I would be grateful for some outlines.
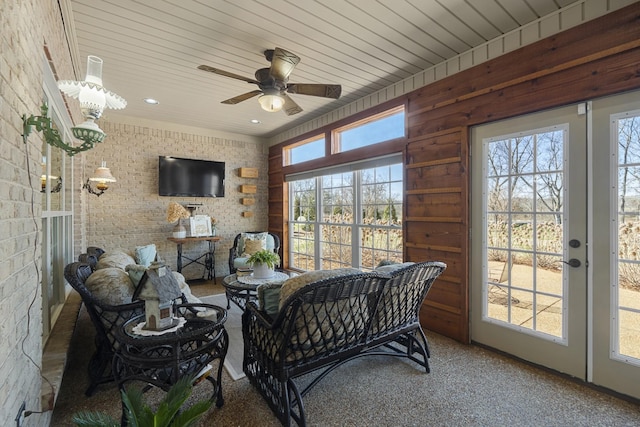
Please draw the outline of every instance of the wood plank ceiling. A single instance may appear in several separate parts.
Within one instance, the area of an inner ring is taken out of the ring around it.
[[[270,137],[380,90],[508,32],[581,0],[328,0],[324,1],[274,0],[59,0],[71,7],[73,20],[67,25],[72,41],[78,41],[72,49],[79,75],[58,77],[84,79],[87,55],[96,55],[104,60],[103,85],[126,99],[129,105],[123,111],[105,110],[105,117],[123,115],[258,137]],[[285,48],[302,58],[291,74],[290,82],[341,84],[342,96],[337,100],[301,95],[290,95],[305,111],[292,116],[262,111],[255,97],[234,105],[223,105],[221,101],[255,89],[255,85],[199,70],[196,66],[204,64],[253,79],[256,69],[270,66],[262,52],[275,47]],[[159,105],[151,106],[142,102],[147,96],[159,100]],[[260,124],[249,123],[251,119],[260,120]]]

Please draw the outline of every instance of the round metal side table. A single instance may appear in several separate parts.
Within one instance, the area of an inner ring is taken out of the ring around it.
[[[173,332],[167,332],[160,335],[141,335],[135,332],[134,328],[146,319],[144,315],[133,317],[116,330],[116,338],[120,347],[114,357],[113,365],[114,375],[122,391],[127,382],[139,381],[168,391],[179,379],[187,375],[204,378],[211,382],[213,389],[211,400],[215,402],[217,407],[221,407],[224,402],[221,385],[222,368],[228,347],[229,339],[224,324],[228,315],[224,308],[209,304],[178,304],[176,308],[185,321],[183,326]],[[206,318],[200,317],[196,313],[206,311],[210,315]]]

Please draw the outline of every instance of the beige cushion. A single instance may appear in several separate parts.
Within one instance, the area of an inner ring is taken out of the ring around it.
[[[242,255],[246,253],[246,248],[245,246],[247,241],[254,241],[258,240],[262,242],[262,248],[269,248],[268,241],[269,236],[268,232],[254,233],[250,233],[242,232],[240,240],[238,246],[238,253]]]
[[[87,278],[85,285],[92,295],[96,299],[103,304],[112,305],[118,305],[130,303],[135,289],[127,273],[122,269],[114,267],[108,267],[96,271]]]
[[[245,241],[243,257],[249,257],[257,252],[261,250],[265,247],[262,240],[255,240],[247,239]]]
[[[294,332],[288,347],[286,359],[290,361],[297,359],[311,356],[320,352],[325,352],[344,344],[347,339],[353,339],[355,330],[363,330],[369,317],[367,307],[368,301],[366,295],[359,295],[332,303],[303,304],[294,321]],[[280,310],[286,301],[293,293],[307,285],[318,281],[335,277],[363,273],[359,270],[354,268],[343,268],[339,269],[311,271],[289,279],[282,285],[280,296]],[[361,307],[357,311],[364,315],[356,317],[351,317],[352,311],[350,307]]]
[[[391,264],[380,266],[375,268],[375,272],[378,273],[387,275],[392,273],[398,270],[409,266],[414,264],[414,262],[406,262],[404,263],[399,263]]]
[[[107,252],[100,257],[96,266],[96,270],[101,269],[113,267],[122,269],[124,271],[127,265],[132,264],[136,264],[135,259],[130,255],[122,251],[115,251],[111,252]]]
[[[342,269],[326,270],[320,270],[310,271],[288,279],[283,284],[280,292],[279,307],[281,309],[284,303],[292,294],[306,285],[317,281],[343,275],[361,273],[361,271],[355,268],[340,268]]]

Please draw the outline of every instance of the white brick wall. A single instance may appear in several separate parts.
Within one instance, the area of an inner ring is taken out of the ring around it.
[[[88,212],[87,245],[101,247],[108,251],[119,248],[131,251],[137,246],[152,243],[156,244],[160,255],[171,268],[176,270],[176,245],[168,240],[174,225],[166,222],[166,211],[170,201],[181,203],[204,203],[195,213],[207,214],[218,219],[217,232],[223,239],[216,246],[216,271],[218,278],[228,274],[228,251],[236,234],[242,231],[264,230],[267,226],[267,181],[268,151],[263,141],[244,136],[216,136],[215,132],[194,128],[179,128],[162,122],[146,122],[142,125],[134,125],[135,118],[112,116],[110,120],[100,119],[100,125],[107,135],[105,141],[86,155],[85,180],[104,159],[117,181],[100,197],[88,196]],[[158,197],[158,158],[161,155],[226,162],[225,198],[166,197]],[[239,185],[248,183],[257,185],[256,204],[252,206],[240,205]],[[205,252],[207,245],[206,241],[183,246],[183,253],[193,259]],[[259,169],[259,179],[238,178],[239,167],[254,167]],[[193,264],[182,271],[188,279],[202,277],[204,266]],[[245,210],[254,211],[254,216],[246,219],[240,215]]]
[[[39,114],[43,91],[42,63],[45,57],[45,45],[58,72],[72,78],[67,45],[59,17],[58,2],[35,0],[1,0],[0,5],[0,312],[3,318],[0,327],[0,426],[16,425],[14,419],[22,402],[26,401],[26,410],[41,411],[40,393],[43,380],[40,371],[42,356],[42,305],[40,289],[41,201],[39,176],[42,146],[41,134],[34,132],[24,144],[22,137],[22,115]],[[26,426],[48,426],[52,413],[34,414],[26,419]]]

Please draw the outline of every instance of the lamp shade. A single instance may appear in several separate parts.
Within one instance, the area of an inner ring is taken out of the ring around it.
[[[111,173],[109,168],[106,167],[106,162],[102,160],[102,165],[96,169],[93,175],[89,179],[90,181],[103,183],[112,182],[116,182],[116,180]]]
[[[67,95],[76,98],[80,101],[80,106],[86,118],[99,119],[104,108],[121,109],[127,106],[126,101],[118,95],[105,89],[102,85],[102,68],[103,60],[90,54],[87,61],[87,72],[84,81],[76,81],[64,80],[58,82],[58,88]]]
[[[284,104],[284,100],[281,96],[277,95],[268,94],[264,94],[258,98],[259,103],[264,110],[270,112],[278,112],[283,108]]]

